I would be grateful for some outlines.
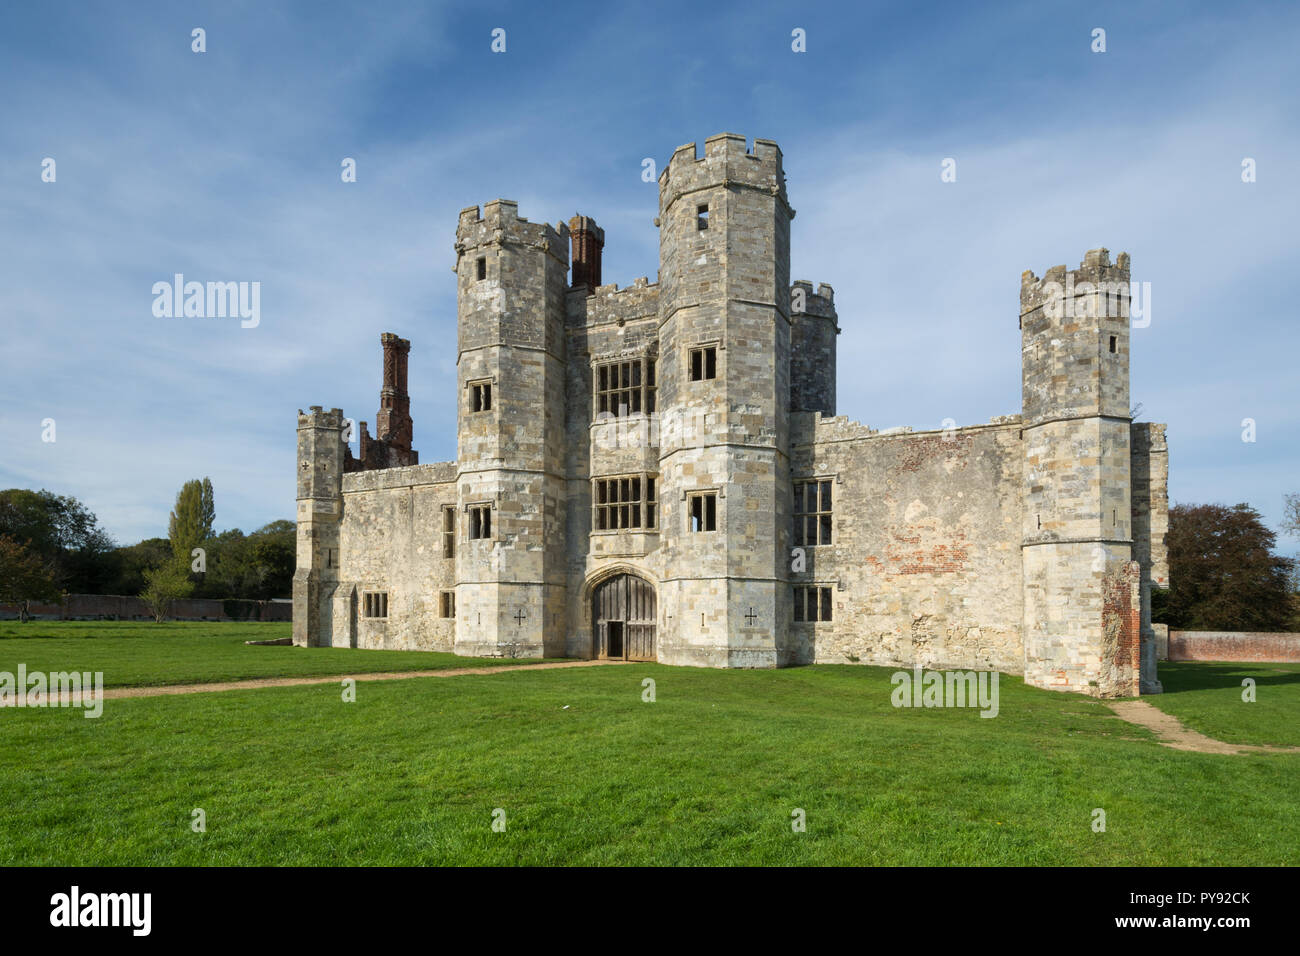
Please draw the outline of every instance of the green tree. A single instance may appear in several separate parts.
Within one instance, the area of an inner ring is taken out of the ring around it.
[[[115,575],[114,542],[98,524],[96,516],[75,498],[56,495],[46,490],[9,489],[0,492],[0,534],[7,534],[26,543],[26,547],[50,564],[57,585],[69,591],[84,593],[101,593]]]
[[[200,546],[212,535],[215,512],[213,489],[210,479],[205,477],[201,481],[197,479],[186,482],[178,494],[169,522],[169,538],[175,558],[188,569],[192,560],[192,550]]]
[[[201,579],[197,593],[204,597],[223,598],[246,598],[252,573],[250,567],[249,544],[243,532],[237,528],[225,531],[213,536],[206,545],[208,552],[207,572]]]
[[[156,568],[150,569],[144,572],[145,586],[140,595],[158,623],[162,623],[165,619],[175,601],[187,597],[192,593],[194,586],[189,577],[189,564],[174,560]]]
[[[239,528],[225,531],[210,538],[206,545],[208,556],[208,571],[201,581],[197,592],[200,596],[218,598],[266,599],[291,596],[296,553],[296,525],[291,521],[273,521],[246,536]]]
[[[170,541],[165,538],[150,538],[133,545],[118,548],[115,553],[116,573],[105,592],[132,596],[138,595],[145,586],[144,572],[174,560]]]
[[[295,522],[280,520],[268,524],[253,533],[253,559],[258,570],[257,597],[262,600],[291,596],[293,577],[296,566],[296,553],[297,531]]]
[[[20,621],[26,623],[29,618],[29,606],[31,601],[56,601],[60,599],[61,593],[55,581],[55,573],[51,563],[25,545],[12,535],[0,534],[0,604],[15,604],[19,606]]]
[[[1288,631],[1293,613],[1290,577],[1297,562],[1272,552],[1277,536],[1263,524],[1259,512],[1244,503],[1229,507],[1221,505],[1179,505],[1171,509],[1167,541],[1170,571],[1170,589],[1153,591],[1153,620],[1176,629],[1242,631]]]

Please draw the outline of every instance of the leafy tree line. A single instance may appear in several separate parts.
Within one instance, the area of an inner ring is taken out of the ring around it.
[[[159,616],[176,597],[194,597],[264,599],[290,596],[295,565],[295,523],[276,520],[248,534],[236,529],[214,533],[215,507],[212,483],[208,478],[187,482],[178,495],[169,522],[169,537],[149,539],[119,548],[99,525],[96,516],[75,498],[24,489],[0,490],[0,603],[56,601],[61,593],[119,594],[146,598]]]

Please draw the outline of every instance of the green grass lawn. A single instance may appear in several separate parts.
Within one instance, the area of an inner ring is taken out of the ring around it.
[[[475,659],[443,653],[245,645],[244,641],[277,639],[291,636],[290,623],[125,622],[30,621],[26,624],[0,621],[0,671],[15,673],[20,662],[30,671],[54,672],[68,670],[104,672],[104,687],[145,686],[218,682],[269,677],[322,676],[532,663],[537,660]]]
[[[1161,661],[1157,669],[1166,693],[1142,698],[1208,736],[1231,743],[1266,744],[1300,747],[1300,663],[1170,662]],[[1255,702],[1244,702],[1242,682],[1246,677],[1255,680]]]
[[[0,864],[1192,864],[1294,864],[1300,861],[1300,754],[1222,756],[1170,751],[1093,699],[1028,688],[1015,678],[1002,677],[999,717],[984,720],[975,709],[894,709],[889,669],[844,665],[765,671],[726,671],[639,665],[359,683],[356,703],[343,703],[339,686],[327,685],[109,701],[98,720],[73,710],[0,710]],[[191,832],[192,809],[206,811],[207,833]],[[657,681],[657,701],[642,702],[643,678]],[[1106,833],[1091,830],[1094,807],[1107,812]],[[794,809],[806,811],[807,832],[792,832]],[[491,830],[495,808],[505,810],[506,831]],[[1293,698],[1300,690],[1293,682],[1274,689]]]

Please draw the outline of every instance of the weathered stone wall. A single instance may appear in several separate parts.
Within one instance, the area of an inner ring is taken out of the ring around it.
[[[590,605],[592,585],[602,577],[616,571],[630,571],[657,585],[662,571],[658,559],[660,515],[650,529],[594,531],[593,527],[592,478],[631,475],[659,478],[659,435],[663,417],[642,407],[640,413],[599,416],[595,404],[595,368],[602,363],[651,360],[658,373],[659,355],[658,321],[659,286],[642,277],[623,290],[614,285],[598,286],[589,296],[584,288],[568,293],[568,377],[566,397],[566,449],[564,471],[568,491],[566,655],[590,657],[594,649]]]
[[[1156,670],[1161,654],[1158,635],[1151,621],[1151,588],[1169,588],[1169,574],[1166,538],[1168,530],[1168,450],[1164,424],[1134,423],[1131,430],[1132,470],[1133,558],[1140,566],[1141,674],[1142,693],[1160,693],[1162,689]]]
[[[827,478],[833,480],[833,544],[806,548],[806,571],[791,575],[794,583],[832,587],[833,621],[790,625],[795,637],[794,662],[848,663],[993,669],[1019,674],[1023,668],[1020,535],[1022,458],[1018,418],[1001,419],[997,424],[940,431],[880,433],[843,418],[796,415],[792,479]]]
[[[440,617],[441,592],[455,589],[455,560],[443,557],[443,507],[456,504],[456,464],[447,462],[349,473],[342,482],[341,558],[337,567],[323,571],[325,582],[331,586],[331,646],[388,649],[452,651],[455,637],[455,619]],[[388,594],[387,618],[368,618],[363,614],[365,592],[382,592]]]
[[[1168,642],[1168,659],[1176,661],[1189,660],[1255,662],[1300,662],[1300,633],[1234,632],[1205,632],[1170,630]]]

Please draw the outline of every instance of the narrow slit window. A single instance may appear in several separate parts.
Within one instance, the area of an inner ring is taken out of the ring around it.
[[[707,204],[701,204],[697,206],[697,231],[706,231],[709,226],[709,208]]]
[[[477,280],[481,281],[486,279],[486,257],[481,257],[477,259],[476,266],[476,272]]]
[[[1113,335],[1109,337],[1109,353],[1117,353],[1117,337]]]
[[[443,558],[455,558],[455,506],[443,506],[442,513]]]
[[[443,618],[455,618],[455,591],[442,591],[440,595],[440,616]]]

